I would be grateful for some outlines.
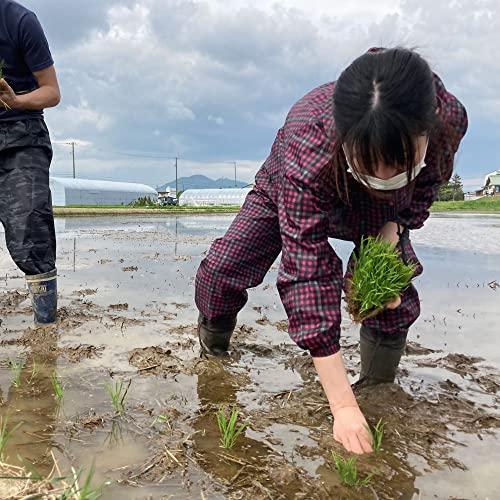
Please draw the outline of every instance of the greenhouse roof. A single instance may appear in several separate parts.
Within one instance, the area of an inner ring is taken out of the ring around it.
[[[157,191],[153,188],[144,184],[121,182],[97,180],[51,177],[50,180],[59,184],[66,188],[78,190],[99,191],[118,191],[135,192],[143,194],[148,193],[156,195]]]

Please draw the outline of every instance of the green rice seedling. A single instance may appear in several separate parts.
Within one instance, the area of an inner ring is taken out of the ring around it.
[[[156,424],[160,424],[163,426],[167,426],[171,432],[172,428],[172,427],[170,418],[166,415],[161,415],[157,416],[153,421],[151,425],[151,427],[155,426]]]
[[[62,384],[59,378],[58,377],[56,372],[54,372],[51,376],[51,380],[54,393],[54,395],[58,401],[61,401],[64,395],[64,389]]]
[[[376,425],[372,428],[368,426],[368,430],[369,430],[372,437],[372,442],[373,450],[376,452],[380,451],[384,435],[385,422],[380,418]]]
[[[24,362],[22,361],[17,360],[9,359],[8,363],[9,369],[10,370],[13,377],[12,384],[18,389],[21,385],[21,377],[22,371],[24,367]]]
[[[30,377],[28,380],[28,384],[31,385],[36,377],[37,377],[40,371],[40,369],[37,363],[36,363],[34,359],[32,363],[32,368],[31,372]]]
[[[125,409],[125,400],[131,383],[130,379],[126,387],[123,380],[118,380],[120,381],[116,381],[114,385],[110,384],[106,384],[106,388],[111,398],[113,407],[117,415],[122,415]]]
[[[353,457],[346,459],[332,451],[332,455],[335,463],[335,467],[343,484],[348,486],[357,488],[367,486],[374,474],[367,475],[364,479],[358,477],[357,461],[356,457]]]
[[[0,417],[0,460],[3,460],[4,456],[4,451],[13,433],[23,424],[20,422],[11,429],[7,431],[8,417]]]
[[[58,498],[61,500],[97,500],[101,498],[103,494],[103,489],[108,483],[104,483],[96,488],[91,485],[95,471],[95,466],[93,464],[84,480],[82,485],[80,485],[80,481],[82,473],[82,469],[77,473],[73,468],[73,483],[69,486],[65,490]]]
[[[397,250],[391,243],[379,238],[367,237],[362,240],[358,256],[355,257],[352,277],[349,281],[347,287],[347,298],[348,310],[355,322],[360,322],[378,313],[389,303],[397,298],[410,284],[415,272],[415,264],[404,264]]]
[[[221,435],[220,444],[223,449],[232,449],[238,437],[247,427],[247,423],[244,423],[237,425],[237,421],[239,416],[239,410],[233,406],[228,420],[225,406],[220,406],[217,412],[217,422]]]
[[[166,415],[160,415],[155,419],[154,423],[162,423],[169,424],[170,420],[169,419]]]

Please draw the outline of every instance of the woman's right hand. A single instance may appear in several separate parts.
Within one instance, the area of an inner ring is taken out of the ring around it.
[[[358,406],[348,406],[339,408],[334,413],[333,436],[336,441],[342,444],[347,451],[357,454],[369,453],[373,451],[372,444],[372,438],[365,418]]]

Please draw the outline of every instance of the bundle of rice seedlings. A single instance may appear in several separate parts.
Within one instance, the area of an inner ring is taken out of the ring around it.
[[[359,253],[354,259],[354,264],[352,276],[348,281],[346,298],[347,302],[347,309],[355,322],[360,322],[381,312],[387,304],[397,299],[410,284],[416,268],[415,264],[404,264],[397,250],[391,243],[379,238],[368,237],[362,239]]]

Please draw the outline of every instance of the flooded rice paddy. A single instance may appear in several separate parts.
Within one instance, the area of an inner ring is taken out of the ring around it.
[[[82,478],[95,465],[93,485],[105,483],[103,499],[223,499],[326,499],[330,498],[391,499],[500,499],[500,216],[434,216],[412,238],[425,272],[416,282],[422,301],[422,314],[409,335],[410,342],[396,384],[358,390],[358,400],[372,426],[382,417],[386,425],[381,452],[357,459],[360,477],[374,473],[369,485],[355,489],[341,485],[331,453],[345,454],[332,438],[332,419],[309,358],[288,339],[286,317],[275,287],[277,261],[262,284],[250,292],[248,305],[240,314],[230,357],[220,360],[201,358],[196,335],[197,314],[193,299],[195,270],[215,237],[222,235],[234,216],[215,216],[66,218],[58,220],[59,321],[56,325],[35,330],[22,276],[7,254],[4,237],[0,232],[0,414],[8,429],[14,429],[3,451],[3,463],[35,469],[43,478],[54,474],[54,461],[62,475],[81,470]],[[248,426],[231,451],[220,448],[216,414],[220,405],[237,407]],[[345,313],[342,341],[346,363],[353,382],[359,373],[358,332]],[[122,381],[127,391],[121,416],[112,406],[109,388]],[[331,241],[345,262],[353,245]],[[54,394],[54,375],[60,382],[63,394],[59,401]],[[4,492],[9,480],[1,479],[0,492]]]

